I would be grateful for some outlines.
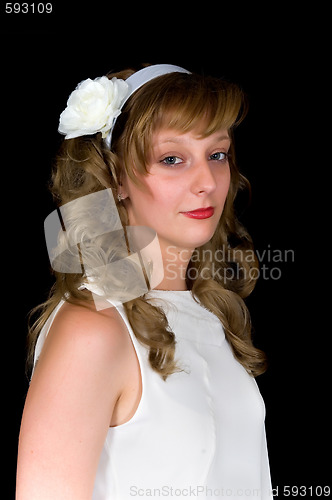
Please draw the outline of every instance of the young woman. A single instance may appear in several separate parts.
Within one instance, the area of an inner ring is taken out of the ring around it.
[[[239,498],[271,499],[271,487],[264,426],[265,408],[254,378],[265,370],[265,355],[252,345],[250,319],[243,300],[253,289],[258,268],[249,235],[236,218],[233,205],[238,190],[249,185],[236,166],[232,131],[245,115],[246,104],[243,93],[236,85],[214,78],[197,75],[172,65],[155,65],[136,72],[129,70],[81,83],[72,94],[60,119],[59,131],[66,134],[53,173],[52,191],[60,207],[59,239],[66,237],[65,250],[49,251],[57,281],[41,315],[30,332],[31,357],[34,367],[22,420],[18,459],[17,500],[96,500],[158,497]]]

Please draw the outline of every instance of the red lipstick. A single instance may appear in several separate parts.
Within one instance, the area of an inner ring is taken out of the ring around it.
[[[206,219],[212,217],[214,213],[214,208],[212,207],[208,207],[206,208],[202,208],[195,210],[185,212],[181,212],[184,216],[195,219]]]

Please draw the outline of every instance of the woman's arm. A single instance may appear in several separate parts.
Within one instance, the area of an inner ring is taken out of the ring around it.
[[[96,471],[100,455],[117,401],[120,397],[125,383],[126,366],[130,344],[127,331],[114,308],[98,312],[82,307],[66,303],[61,308],[54,321],[46,340],[29,388],[22,419],[19,446],[17,476],[17,500],[80,500],[91,499]]]

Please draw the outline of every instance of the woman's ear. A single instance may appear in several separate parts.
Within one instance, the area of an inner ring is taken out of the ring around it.
[[[128,186],[127,177],[126,175],[122,175],[120,181],[119,180],[118,193],[118,197],[119,201],[121,201],[129,197],[128,190]],[[121,194],[121,198],[120,200],[120,196]]]

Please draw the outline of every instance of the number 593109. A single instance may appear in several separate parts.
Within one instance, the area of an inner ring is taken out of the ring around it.
[[[5,12],[8,14],[48,14],[52,13],[53,6],[51,2],[45,3],[21,3],[23,4],[17,2],[13,3],[8,1],[5,5]]]

